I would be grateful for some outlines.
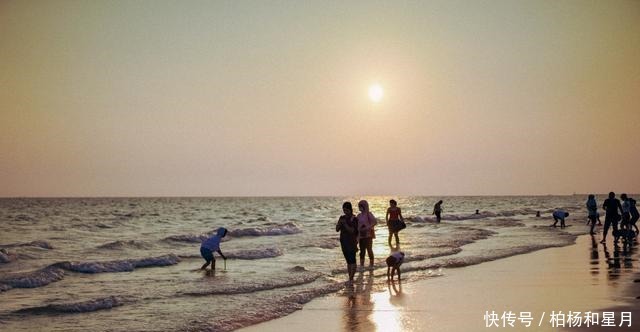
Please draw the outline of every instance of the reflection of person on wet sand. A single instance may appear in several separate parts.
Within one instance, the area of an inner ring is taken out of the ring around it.
[[[388,284],[389,296],[390,294],[389,302],[394,305],[401,305],[403,298],[402,300],[403,295],[402,290],[402,283],[399,281],[396,285],[396,281],[389,281]]]
[[[615,246],[612,259],[611,255],[605,243],[604,249],[606,261],[608,265],[609,271],[608,275],[610,279],[618,279],[620,275],[620,257],[619,247]]]
[[[598,274],[599,270],[598,266],[599,264],[599,252],[598,243],[594,235],[591,235],[591,239],[592,243],[590,258],[591,258],[590,265],[594,265],[591,268],[591,273],[595,275],[596,274]]]
[[[355,288],[353,285],[346,287],[346,300],[344,308],[346,312],[344,316],[344,326],[343,330],[348,331],[352,331],[356,330],[363,331],[375,331],[377,326],[369,319],[363,319],[363,315],[370,315],[374,305],[371,298],[371,294],[373,286],[374,278],[373,271],[368,270],[366,274],[363,271],[359,272],[355,282]]]

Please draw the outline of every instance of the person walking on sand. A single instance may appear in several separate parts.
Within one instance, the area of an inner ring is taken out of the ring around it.
[[[594,229],[596,224],[597,218],[597,203],[595,199],[595,195],[591,194],[590,194],[586,203],[586,205],[588,212],[588,218],[591,222],[591,227],[590,234],[593,235],[595,234]]]
[[[374,263],[374,255],[372,247],[372,243],[375,236],[375,230],[374,228],[377,223],[375,216],[369,211],[369,205],[366,200],[362,200],[357,204],[360,211],[357,217],[358,221],[358,231],[360,255],[360,265],[361,269],[364,269],[364,263],[365,251],[368,252],[370,267],[373,267]]]
[[[443,202],[444,201],[440,200],[434,205],[434,208],[432,214],[436,216],[436,222],[440,224],[441,218],[442,207],[441,206]]]
[[[630,203],[628,197],[626,193],[623,193],[621,196],[622,203],[621,204],[622,209],[621,222],[621,229],[626,229],[624,230],[630,229],[630,221],[631,217],[630,212]]]
[[[403,229],[404,221],[401,213],[401,209],[397,206],[397,202],[393,199],[389,201],[390,206],[387,210],[386,217],[385,217],[389,232],[388,241],[389,247],[393,248],[392,243],[392,237],[395,236],[396,246],[399,249],[400,244],[398,232]]]
[[[637,209],[636,204],[636,200],[632,198],[629,198],[630,208],[630,213],[631,217],[630,221],[630,225],[635,228],[635,232],[637,237],[639,230],[636,224],[638,220],[639,218],[640,220],[640,215]]]
[[[344,215],[340,217],[336,225],[336,232],[340,232],[340,243],[343,254],[346,261],[349,280],[349,284],[353,283],[354,277],[356,270],[356,256],[358,237],[358,230],[357,219],[353,213],[352,203],[348,202],[344,202],[342,206]]]
[[[621,218],[620,214],[618,214],[618,211],[622,212],[622,208],[621,204],[619,200],[615,198],[615,192],[610,192],[607,199],[603,202],[603,208],[605,211],[605,221],[603,233],[603,238],[601,243],[606,243],[606,238],[609,228],[613,226],[614,233],[617,234],[618,228],[618,222]],[[614,235],[614,243],[617,244],[618,237]]]

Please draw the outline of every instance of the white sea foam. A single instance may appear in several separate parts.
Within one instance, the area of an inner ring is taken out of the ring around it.
[[[231,284],[215,284],[211,286],[190,291],[183,292],[182,295],[193,296],[200,296],[241,294],[252,293],[262,291],[295,286],[310,283],[316,280],[322,274],[315,272],[299,272],[295,273],[290,273],[285,277],[280,278],[273,280],[266,280],[250,283],[238,282]]]
[[[53,249],[52,245],[45,241],[37,240],[32,242],[22,243],[2,244],[0,244],[0,248],[4,248],[23,247],[36,247],[44,249]]]
[[[0,277],[0,285],[5,284],[5,290],[11,288],[34,288],[44,286],[56,281],[61,280],[64,276],[64,271],[55,265],[53,265],[34,271],[13,273]]]
[[[96,262],[66,262],[58,263],[57,265],[67,270],[76,272],[87,273],[123,272],[132,271],[136,268],[155,266],[164,266],[177,264],[180,260],[180,258],[172,253],[164,256],[135,259],[131,259]]]
[[[230,229],[228,235],[234,237],[257,236],[273,236],[295,234],[303,232],[295,223],[290,222],[283,224],[278,224],[266,226],[234,229]]]
[[[78,313],[91,312],[99,310],[109,309],[118,306],[123,305],[124,301],[114,296],[108,296],[110,297],[98,298],[80,302],[64,303],[55,303],[42,306],[31,307],[18,310],[16,313],[21,314],[48,314],[71,313]]]
[[[150,245],[146,242],[133,240],[129,240],[127,241],[117,241],[106,243],[97,247],[99,249],[103,249],[116,250],[128,248],[135,249],[149,249]]]

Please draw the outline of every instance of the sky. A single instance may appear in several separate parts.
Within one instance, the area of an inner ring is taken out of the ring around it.
[[[287,196],[312,195],[529,195],[622,192],[638,192],[640,184],[640,1],[501,0],[455,1],[4,1],[0,1],[0,196]],[[367,89],[378,83],[385,93],[380,103],[370,100]]]

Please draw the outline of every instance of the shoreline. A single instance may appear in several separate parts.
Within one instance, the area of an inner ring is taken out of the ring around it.
[[[447,269],[444,276],[411,282],[391,285],[384,291],[372,291],[366,288],[369,280],[366,271],[356,283],[354,291],[344,291],[315,299],[304,305],[302,309],[286,316],[240,329],[245,332],[260,331],[303,330],[307,332],[333,330],[369,331],[374,330],[390,331],[421,330],[456,331],[477,331],[498,328],[494,326],[489,328],[484,317],[487,312],[500,315],[510,312],[531,312],[533,319],[531,327],[520,325],[502,327],[502,320],[498,329],[545,331],[562,331],[561,327],[553,327],[548,318],[552,312],[597,312],[614,311],[618,318],[621,311],[631,311],[632,317],[632,329],[640,323],[640,314],[636,297],[640,295],[640,282],[633,282],[640,277],[634,258],[637,252],[635,248],[628,254],[616,250],[610,242],[606,247],[598,243],[602,236],[579,235],[573,245],[549,248],[465,267]],[[598,331],[607,327],[572,328],[568,330],[585,331]]]

